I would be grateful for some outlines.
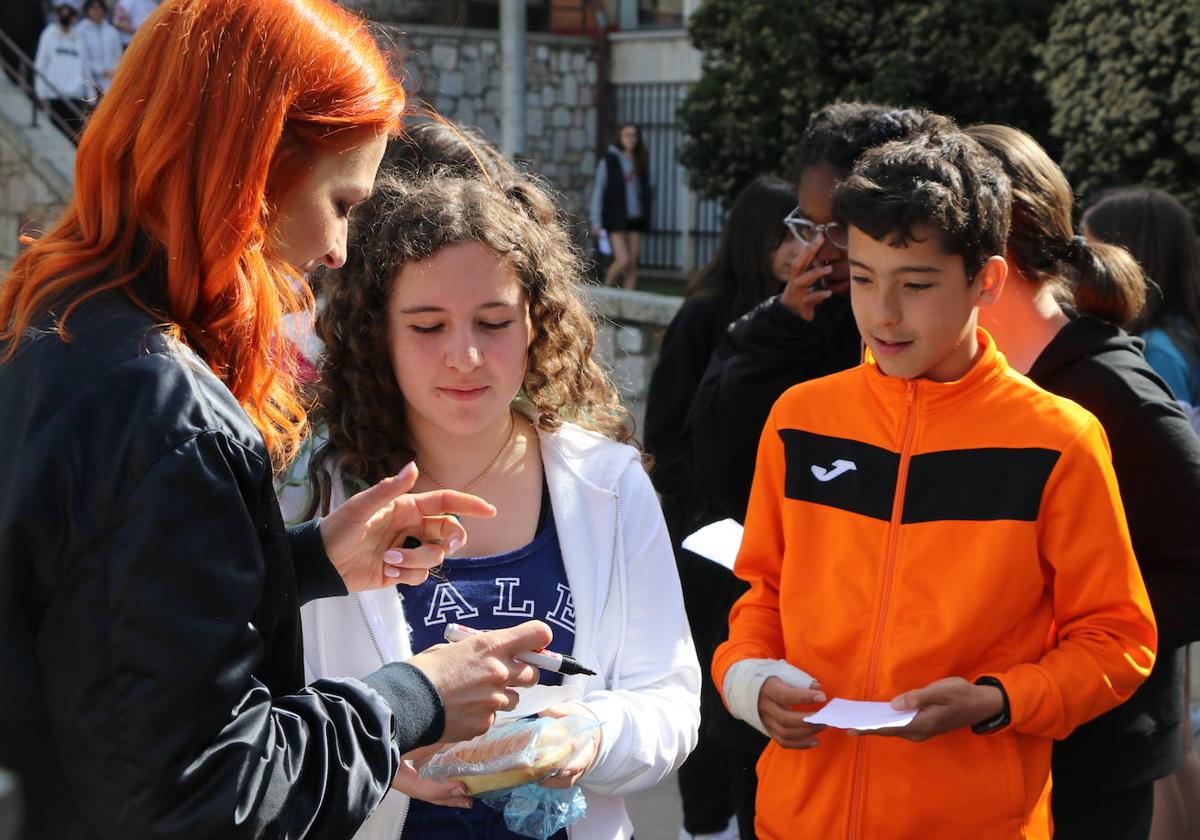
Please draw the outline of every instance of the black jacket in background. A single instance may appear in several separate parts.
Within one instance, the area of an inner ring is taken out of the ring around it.
[[[121,293],[107,292],[82,305],[68,321],[69,343],[45,331],[30,330],[11,361],[0,365],[0,766],[15,768],[25,790],[26,836],[32,840],[175,838],[349,838],[387,791],[402,753],[440,737],[443,710],[432,684],[412,666],[392,663],[364,680],[326,680],[304,687],[299,606],[308,597],[345,593],[313,522],[289,533],[284,527],[272,487],[272,469],[261,436],[228,390],[194,354],[176,342]]]
[[[719,339],[729,325],[730,298],[697,296],[685,300],[668,326],[649,385],[645,416],[644,444],[647,453],[653,456],[652,481],[661,498],[666,522],[673,542],[677,544],[697,528],[722,517],[708,514],[704,500],[695,493],[689,467],[692,453],[685,448],[682,435],[694,395]]]
[[[1183,645],[1200,638],[1200,443],[1187,418],[1141,353],[1142,342],[1116,327],[1088,317],[1077,317],[1061,330],[1033,364],[1028,376],[1044,389],[1073,400],[1096,416],[1106,432],[1133,546],[1149,595],[1158,628],[1158,658],[1149,678],[1126,703],[1088,723],[1054,746],[1052,768],[1055,790],[1071,795],[1093,795],[1149,783],[1176,770],[1181,757],[1181,725],[1186,725],[1183,695]]]
[[[614,146],[609,146],[604,155],[604,162],[606,169],[605,188],[602,201],[600,223],[605,230],[620,232],[627,230],[629,219],[626,194],[625,177],[621,161],[622,152]],[[648,225],[651,219],[653,190],[648,181],[640,176],[637,179],[637,190],[641,213],[640,218]]]
[[[684,301],[667,329],[649,388],[646,412],[645,448],[655,458],[650,477],[661,496],[664,515],[672,540],[690,626],[702,672],[701,693],[701,743],[715,741],[725,748],[756,758],[767,741],[758,731],[728,714],[709,674],[715,648],[728,637],[728,611],[748,587],[723,566],[684,549],[679,543],[696,529],[725,517],[697,492],[692,475],[692,451],[684,446],[683,431],[693,397],[714,349],[729,324],[732,296],[710,297],[696,296]],[[729,780],[723,776],[711,784],[728,786]]]
[[[742,522],[745,517],[760,437],[770,411],[776,400],[793,385],[853,367],[861,361],[861,341],[847,295],[835,295],[818,306],[813,321],[806,321],[786,309],[774,296],[734,323],[721,338],[694,397],[688,419],[685,444],[691,448],[693,476],[697,489],[721,515]]]

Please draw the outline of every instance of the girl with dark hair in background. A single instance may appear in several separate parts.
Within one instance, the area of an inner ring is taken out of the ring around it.
[[[802,248],[782,221],[795,202],[794,186],[776,177],[760,177],[746,187],[731,206],[714,256],[695,276],[687,287],[684,302],[668,327],[651,381],[646,412],[646,447],[654,459],[654,483],[663,497],[664,511],[674,539],[681,539],[707,520],[696,506],[678,438],[692,398],[716,343],[729,324],[778,292],[787,281],[792,261]]]
[[[744,188],[730,208],[717,250],[711,261],[695,275],[685,294],[686,299],[668,327],[647,394],[645,443],[654,460],[652,479],[659,492],[677,559],[689,621],[703,672],[707,674],[715,646],[723,637],[724,609],[742,590],[730,571],[680,548],[680,541],[698,527],[722,517],[706,509],[693,491],[679,436],[695,391],[719,337],[731,322],[774,294],[787,282],[790,266],[801,247],[782,222],[795,200],[794,186],[778,178],[760,177]],[[755,783],[754,763],[765,741],[760,734],[728,715],[708,678],[702,686],[702,733],[700,743],[679,772],[685,830],[695,837],[720,834],[734,813],[752,815]]]
[[[1056,839],[1108,838],[1148,838],[1154,809],[1154,783],[1180,766],[1184,728],[1183,646],[1200,637],[1200,520],[1193,509],[1200,494],[1200,443],[1161,379],[1141,356],[1140,342],[1121,329],[1136,320],[1146,296],[1145,277],[1125,249],[1076,236],[1072,224],[1072,190],[1059,168],[1029,135],[1008,126],[980,125],[966,131],[1001,160],[1013,186],[1012,225],[1006,253],[1010,271],[1002,296],[981,312],[981,321],[1012,366],[1049,391],[1072,399],[1097,417],[1108,437],[1132,542],[1158,627],[1158,655],[1151,675],[1126,703],[1082,726],[1054,746],[1052,808]]]
[[[614,258],[605,275],[604,286],[615,285],[624,275],[623,288],[630,290],[635,289],[640,255],[640,236],[648,230],[651,212],[652,190],[649,178],[649,161],[648,154],[639,126],[628,122],[619,126],[615,143],[608,148],[597,167],[590,203],[590,216],[593,236],[599,238],[602,230],[607,232]]]
[[[1104,193],[1084,211],[1081,223],[1085,235],[1126,248],[1139,263],[1151,282],[1144,309],[1130,327],[1145,340],[1145,358],[1167,383],[1177,399],[1193,410],[1194,425],[1200,413],[1200,249],[1190,213],[1178,200],[1164,191],[1148,188],[1126,188]]]

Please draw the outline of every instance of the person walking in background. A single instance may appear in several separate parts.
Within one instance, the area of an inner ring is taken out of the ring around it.
[[[363,22],[329,0],[168,0],[137,36],[78,144],[75,195],[55,225],[21,253],[0,286],[0,563],[0,762],[21,774],[29,838],[64,840],[350,837],[384,796],[408,751],[441,739],[458,740],[483,732],[538,674],[512,657],[551,642],[550,628],[536,621],[387,664],[360,678],[304,684],[300,605],[313,598],[421,581],[467,534],[447,513],[488,517],[495,509],[479,498],[451,491],[410,494],[418,473],[411,464],[317,521],[286,529],[271,484],[305,433],[304,407],[281,344],[281,315],[312,305],[303,275],[345,261],[347,212],[370,194],[387,136],[399,131],[405,95]]]
[[[1164,384],[1139,353],[1139,342],[1120,327],[1136,322],[1146,296],[1146,279],[1134,259],[1123,248],[1073,234],[1072,191],[1063,173],[1031,136],[1009,126],[979,125],[966,132],[1000,160],[1013,185],[1013,221],[1006,252],[1010,272],[1000,299],[981,311],[981,322],[1014,368],[1045,389],[1073,400],[1096,416],[1106,432],[1134,551],[1150,598],[1159,634],[1159,653],[1149,678],[1124,704],[1081,726],[1054,746],[1052,808],[1056,838],[1063,840],[1147,840],[1155,803],[1155,783],[1180,767],[1186,716],[1184,712],[1184,646],[1200,638],[1200,519],[1194,512],[1200,493],[1200,442]]]
[[[542,683],[571,690],[574,700],[527,701],[520,714],[580,715],[601,723],[581,753],[541,784],[562,789],[580,784],[588,800],[586,816],[569,830],[575,840],[614,840],[632,835],[622,796],[654,785],[682,762],[697,740],[700,683],[668,534],[638,450],[624,443],[631,435],[617,393],[591,354],[594,328],[577,290],[581,271],[562,223],[538,212],[549,200],[532,178],[455,177],[437,169],[431,178],[382,174],[370,199],[356,209],[349,260],[323,279],[326,300],[316,325],[324,345],[316,426],[327,441],[312,457],[314,515],[411,459],[421,469],[417,488],[463,487],[495,501],[499,516],[486,524],[467,523],[473,554],[449,553],[439,578],[415,586],[320,600],[304,608],[306,664],[314,677],[362,676],[386,660],[439,645],[450,621],[485,628],[505,627],[525,617],[541,617],[557,628],[551,649],[588,664],[597,673],[566,677],[543,671]],[[365,826],[360,839],[478,837],[517,839],[497,810],[472,804],[454,784],[433,785],[408,772]]]
[[[593,236],[599,239],[602,231],[606,233],[611,244],[613,259],[605,274],[604,285],[611,286],[620,282],[627,291],[635,288],[640,257],[641,234],[647,231],[651,217],[652,187],[649,178],[649,157],[639,127],[632,123],[623,123],[618,130],[616,143],[610,146],[597,166],[590,203],[590,217]]]
[[[699,745],[678,772],[685,830],[694,838],[720,835],[735,814],[743,838],[753,837],[754,765],[766,739],[727,713],[708,675],[715,646],[725,638],[727,611],[746,588],[727,569],[681,548],[680,541],[695,529],[722,517],[695,494],[680,436],[693,396],[717,341],[730,323],[779,291],[789,278],[791,263],[802,247],[782,221],[796,202],[794,186],[776,177],[760,177],[744,188],[730,207],[715,255],[688,285],[684,302],[668,327],[648,391],[645,426],[645,445],[654,462],[651,475],[660,496],[676,556],[688,618],[704,677],[701,693],[701,733]]]
[[[1190,213],[1176,198],[1161,190],[1140,187],[1120,189],[1104,193],[1084,211],[1080,226],[1087,236],[1124,247],[1134,256],[1151,281],[1144,310],[1130,327],[1144,339],[1146,359],[1165,381],[1176,398],[1187,406],[1195,427],[1200,430],[1200,249]]]
[[[123,51],[120,33],[108,20],[108,9],[105,0],[86,0],[83,6],[83,18],[74,26],[84,43],[89,77],[93,90],[88,99],[95,99],[107,92]]]
[[[89,71],[89,64],[85,41],[75,26],[76,10],[69,3],[60,3],[54,7],[54,21],[43,30],[34,59],[35,76],[34,81],[35,94],[40,102],[61,120],[74,136],[81,130],[88,100],[94,88]]]

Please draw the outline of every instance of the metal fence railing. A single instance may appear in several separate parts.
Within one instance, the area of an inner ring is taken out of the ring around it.
[[[67,98],[37,69],[32,60],[6,33],[0,30],[0,69],[18,85],[31,102],[31,126],[37,127],[40,117],[45,117],[73,142],[77,142],[86,114],[80,110]],[[74,124],[73,126],[57,112],[39,99],[33,84],[34,78],[39,78],[51,92],[57,94],[63,110]]]

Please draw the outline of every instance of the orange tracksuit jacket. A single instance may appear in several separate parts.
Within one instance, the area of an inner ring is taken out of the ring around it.
[[[788,751],[771,742],[758,763],[757,833],[761,838],[815,838],[1049,838],[1050,742],[1125,700],[1146,677],[1154,661],[1157,631],[1131,547],[1104,432],[1093,416],[1073,402],[1044,391],[1008,367],[986,332],[979,330],[982,354],[963,379],[950,383],[888,378],[873,363],[795,386],[776,402],[762,436],[736,574],[752,585],[730,614],[730,636],[714,657],[713,674],[719,689],[731,664],[747,658],[782,658],[820,679],[827,697],[881,701],[948,676],[999,678],[1011,702],[1011,726],[992,735],[974,735],[968,727],[921,743],[825,730],[816,749]]]

